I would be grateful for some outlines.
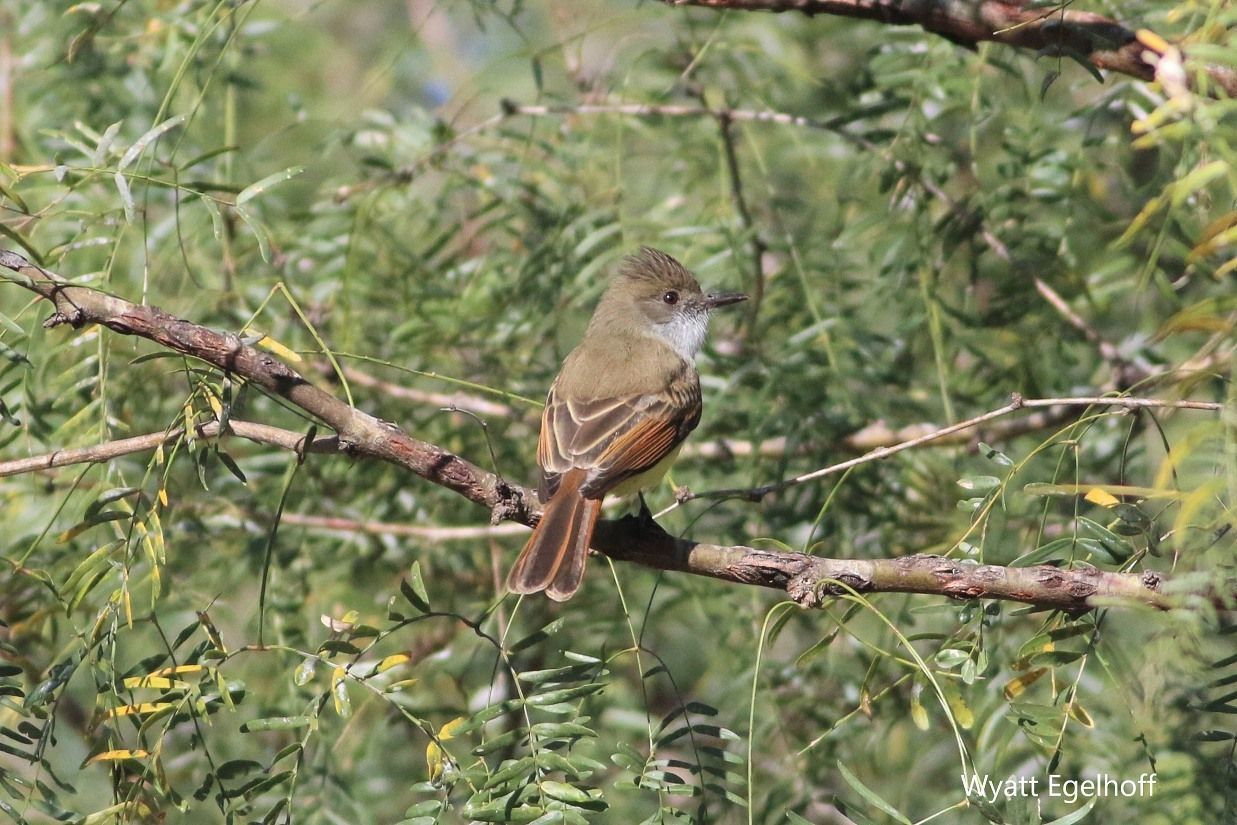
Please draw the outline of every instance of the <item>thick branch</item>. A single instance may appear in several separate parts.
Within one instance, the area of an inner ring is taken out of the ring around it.
[[[313,384],[274,357],[247,344],[235,333],[215,331],[175,317],[155,307],[138,305],[87,287],[73,285],[8,250],[0,250],[0,268],[9,269],[17,275],[9,278],[53,303],[55,311],[44,326],[99,324],[121,334],[138,336],[155,342],[167,348],[208,363],[280,397],[334,429],[340,451],[380,459],[402,467],[494,510],[497,517],[531,520],[536,498],[440,447],[414,439],[395,426],[352,407]]]
[[[803,607],[820,607],[826,598],[849,593],[900,592],[940,595],[966,599],[983,598],[1010,600],[1073,612],[1086,611],[1097,605],[1123,602],[1168,609],[1173,601],[1161,592],[1166,578],[1153,571],[1136,574],[1111,573],[1088,567],[1070,570],[1044,565],[1019,568],[985,565],[928,555],[870,560],[824,558],[799,553],[766,551],[743,546],[722,546],[692,542],[640,528],[635,517],[600,524],[596,541],[608,556],[666,570],[687,570],[721,579],[782,590]]]
[[[614,557],[654,567],[778,589],[805,606],[818,606],[824,596],[837,595],[830,582],[841,582],[859,592],[914,592],[968,598],[1000,598],[1083,612],[1112,597],[1161,608],[1170,606],[1159,573],[1119,574],[1088,570],[1067,571],[1048,566],[1009,568],[979,566],[930,556],[878,561],[827,559],[795,553],[773,553],[742,546],[729,547],[684,541],[628,520],[602,523],[594,539],[594,548]],[[395,426],[353,408],[319,388],[270,355],[254,350],[234,334],[217,332],[163,312],[68,282],[7,250],[0,250],[0,267],[16,274],[4,277],[50,300],[56,309],[46,325],[97,323],[122,334],[139,336],[212,365],[284,399],[332,427],[339,437],[333,442],[314,442],[314,447],[388,461],[491,509],[493,518],[533,524],[541,513],[533,495],[436,446],[414,439]],[[1226,590],[1208,597],[1215,599],[1232,597]],[[270,443],[280,443],[281,437],[273,435]]]
[[[1046,54],[1076,55],[1097,67],[1149,81],[1156,79],[1156,63],[1167,56],[1175,66],[1179,57],[1168,53],[1176,50],[1156,35],[1144,36],[1118,22],[1098,14],[1061,8],[1028,8],[1024,3],[1004,0],[662,0],[672,5],[702,6],[721,10],[732,9],[751,11],[798,12],[808,15],[822,14],[871,20],[890,25],[915,25],[971,49],[981,42],[989,41]],[[1206,67],[1210,80],[1230,97],[1237,97],[1237,71],[1223,66]]]

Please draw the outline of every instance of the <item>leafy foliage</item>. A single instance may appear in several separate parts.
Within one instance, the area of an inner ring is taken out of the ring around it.
[[[696,500],[665,515],[665,528],[700,538],[866,558],[930,551],[990,564],[1079,566],[1173,576],[1183,594],[1232,578],[1237,439],[1232,383],[1237,166],[1233,100],[1111,77],[1101,85],[1075,65],[987,46],[971,54],[919,31],[848,21],[606,3],[29,2],[0,6],[0,60],[15,79],[0,100],[0,232],[8,245],[77,281],[243,336],[365,409],[517,481],[532,479],[539,400],[619,258],[643,242],[666,248],[711,284],[761,296],[718,326],[703,357],[706,415],[693,445],[728,437],[754,449],[684,454],[672,481],[698,491],[762,484],[841,460],[856,431],[954,422],[1024,397],[1130,394],[1226,401],[1224,413],[1105,406],[994,421],[971,445],[923,448],[753,502]],[[446,529],[485,524],[474,505],[390,467],[199,436],[196,425],[250,419],[309,433],[316,425],[235,378],[105,330],[44,330],[44,308],[13,283],[0,284],[0,462],[166,431],[156,449],[1,480],[0,811],[10,820],[244,822],[717,822],[944,821],[1033,823],[1099,811],[1104,821],[1226,822],[1235,816],[1232,626],[1207,602],[1156,615],[1114,604],[1082,617],[992,603],[853,594],[809,613],[764,592],[593,561],[583,593],[565,607],[500,599],[500,580],[523,535]],[[1204,63],[1237,66],[1232,4],[1144,2],[1106,10],[1184,40],[1189,77]],[[1155,795],[1066,800],[968,797],[962,775],[1158,776]],[[701,114],[699,109],[796,114],[799,123]],[[655,116],[606,109],[631,102],[676,108]]]

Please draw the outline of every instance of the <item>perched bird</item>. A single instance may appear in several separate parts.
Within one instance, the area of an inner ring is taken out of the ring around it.
[[[539,493],[544,506],[543,516],[508,574],[508,590],[522,594],[542,592],[555,601],[567,601],[580,587],[592,535],[605,495],[631,495],[660,482],[688,434],[697,426],[701,415],[701,391],[694,358],[704,342],[711,310],[747,299],[740,293],[704,294],[692,274],[668,254],[646,247],[626,259],[599,303],[579,345],[567,356],[550,390],[541,423],[537,458],[542,472]]]

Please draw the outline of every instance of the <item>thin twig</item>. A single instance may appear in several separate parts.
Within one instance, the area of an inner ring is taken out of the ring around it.
[[[852,118],[840,116],[823,120],[768,110],[749,110],[698,105],[626,103],[537,105],[527,105],[504,101],[504,112],[509,115],[537,116],[600,115],[614,114],[641,117],[704,117],[732,122],[757,122],[796,126],[842,134],[846,134],[843,128]]]
[[[1112,389],[1123,390],[1140,382],[1153,373],[1153,369],[1143,358],[1137,358],[1132,361],[1122,356],[1116,346],[1102,337],[1091,325],[1069,306],[1068,302],[1054,289],[1037,275],[1033,280],[1039,294],[1072,326],[1081,332],[1088,341],[1096,346],[1102,358],[1111,366],[1113,374]],[[953,212],[960,211],[959,204],[931,179],[899,161],[898,168],[902,173],[913,175],[920,185]],[[1007,264],[1012,264],[1013,260],[1007,246],[991,230],[981,218],[979,225],[979,235],[998,258]]]
[[[1163,408],[1219,411],[1224,406],[1218,402],[1122,397],[1081,397],[1024,399],[1016,393],[1008,404],[964,421],[888,446],[881,446],[863,455],[787,479],[755,487],[724,489],[700,492],[681,490],[676,497],[676,502],[659,513],[658,517],[691,500],[737,498],[757,502],[770,494],[838,473],[860,465],[880,460],[906,450],[975,428],[984,423],[1025,409],[1106,406],[1115,406],[1131,409]]]
[[[444,393],[422,390],[382,380],[368,373],[355,368],[345,366],[342,371],[345,378],[351,383],[380,391],[384,396],[412,401],[437,407],[454,408],[484,416],[505,419],[516,419],[524,417],[511,407],[476,395],[463,392]],[[324,366],[323,373],[333,373],[328,364]]]
[[[747,336],[754,336],[765,291],[764,257],[768,247],[758,231],[745,195],[733,130],[733,121],[723,112],[717,118],[722,141],[733,203],[751,247],[751,261],[753,285],[750,297],[746,330]]]
[[[111,441],[83,448],[58,450],[46,454],[0,462],[0,478],[83,463],[99,463],[128,455],[152,450],[161,445],[174,442],[185,436],[185,429],[178,427],[170,430]],[[308,452],[338,452],[338,440],[332,436],[321,436],[306,446],[304,434],[259,423],[230,419],[226,431],[221,432],[220,422],[214,421],[200,424],[195,427],[195,437],[205,439],[212,439],[227,434],[301,453]]]
[[[618,115],[652,118],[705,118],[735,122],[773,123],[830,132],[864,148],[871,147],[866,140],[847,131],[844,127],[857,118],[853,115],[839,116],[823,120],[774,111],[716,108],[700,105],[629,103],[573,104],[544,105],[540,104],[520,104],[510,100],[502,100],[500,112],[458,132],[435,146],[411,163],[374,180],[340,187],[335,194],[335,200],[342,202],[383,182],[406,183],[412,180],[427,163],[442,155],[445,151],[471,137],[500,125],[512,117],[548,117]]]
[[[1097,330],[1069,306],[1068,302],[1048,284],[1037,276],[1033,281],[1038,293],[1072,326],[1081,332],[1085,338],[1097,348],[1103,360],[1111,366],[1113,374],[1112,382],[1114,389],[1124,389],[1143,380],[1153,372],[1153,368],[1143,358],[1128,359],[1121,355],[1117,347],[1100,335]]]

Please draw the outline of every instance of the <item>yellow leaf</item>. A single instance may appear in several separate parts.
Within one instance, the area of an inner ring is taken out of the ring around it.
[[[1100,487],[1093,487],[1085,494],[1085,500],[1094,504],[1105,507],[1112,507],[1120,503],[1118,499],[1106,490]]]
[[[223,408],[218,398],[212,393],[207,393],[207,399],[208,403],[217,418],[222,418],[223,412]]]
[[[1004,695],[1006,699],[1011,701],[1024,692],[1028,687],[1041,678],[1044,674],[1048,672],[1048,668],[1041,667],[1030,671],[1017,677],[1006,684],[1003,690]]]
[[[118,822],[144,822],[153,820],[154,813],[149,806],[140,801],[133,802],[123,802],[101,809],[90,814],[83,819],[75,820],[82,825],[113,825]]]
[[[457,717],[444,725],[438,732],[438,736],[439,740],[445,741],[453,738],[460,728],[464,726],[467,721],[465,717]]]
[[[109,623],[110,611],[106,609],[100,611],[93,626],[90,637],[92,642],[95,642],[102,638]]]
[[[1199,234],[1199,240],[1204,242],[1209,241],[1214,237],[1237,225],[1237,210],[1232,210],[1234,211],[1213,220]]]
[[[405,653],[399,653],[390,655],[381,660],[376,667],[376,672],[380,673],[407,662],[411,661],[411,656]]]
[[[1237,227],[1232,227],[1219,233],[1195,246],[1187,256],[1186,263],[1193,264],[1205,257],[1234,244],[1237,240]]]
[[[457,730],[464,725],[466,721],[465,717],[457,717],[441,727],[435,739],[431,740],[426,749],[426,759],[430,782],[438,782],[443,775],[445,763],[443,750],[439,743],[453,738]]]
[[[157,494],[159,502],[165,507],[167,507],[169,502],[168,499],[167,491],[165,487],[160,487]]]
[[[206,670],[205,666],[194,664],[184,664],[160,669],[151,673],[150,676],[167,676],[188,673],[197,673]]]
[[[173,703],[143,703],[126,705],[110,709],[106,712],[105,716],[109,718],[114,718],[131,715],[141,715],[159,712],[160,711],[173,708]]]
[[[1192,195],[1210,184],[1218,178],[1225,176],[1229,170],[1228,164],[1221,160],[1215,160],[1194,169],[1182,178],[1171,185],[1171,206],[1175,208],[1180,206]]]
[[[954,683],[950,680],[945,680],[942,685],[948,704],[956,722],[963,729],[968,730],[974,725],[974,714],[965,698]]]
[[[916,680],[913,684],[910,693],[910,697],[911,703],[910,708],[912,721],[919,730],[926,731],[929,729],[929,718],[926,709],[922,703],[921,698],[923,687],[923,682]]]
[[[303,358],[296,352],[269,336],[263,336],[256,344],[286,360],[296,363],[302,362]]]
[[[442,778],[444,765],[443,754],[442,750],[436,741],[431,740],[426,747],[426,758],[429,782],[436,783]]]
[[[1076,701],[1070,701],[1067,706],[1067,711],[1070,716],[1085,727],[1090,729],[1094,728],[1094,722],[1083,706]]]
[[[1121,247],[1129,243],[1142,229],[1150,220],[1156,214],[1167,205],[1167,199],[1162,195],[1150,199],[1130,223],[1123,233],[1113,245]]]
[[[332,674],[332,695],[335,711],[342,718],[350,718],[352,711],[352,706],[347,690],[347,684],[345,680],[346,671],[344,667],[336,667]]]
[[[147,688],[164,690],[177,689],[184,689],[189,687],[188,683],[178,680],[174,680],[152,674],[152,675],[130,677],[123,680],[123,687],[127,689]]]
[[[141,749],[119,749],[117,750],[109,750],[95,755],[89,758],[86,763],[87,764],[103,761],[115,761],[127,759],[141,759],[149,756],[149,752]]]

